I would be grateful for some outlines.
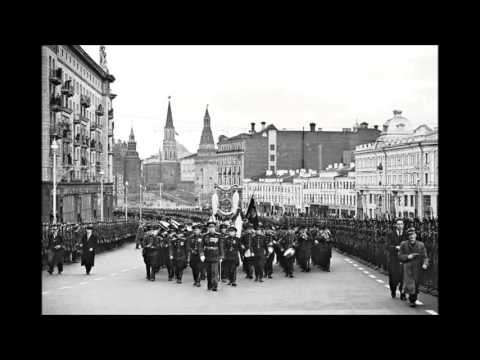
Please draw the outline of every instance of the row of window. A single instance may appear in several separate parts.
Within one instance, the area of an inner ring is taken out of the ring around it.
[[[63,59],[65,63],[67,63],[74,69],[86,79],[88,79],[97,90],[100,91],[101,83],[100,79],[80,63],[76,58],[71,56],[70,52],[67,51],[61,47],[60,48],[59,56]]]
[[[334,194],[304,194],[304,203],[324,204],[337,205],[352,206],[356,206],[356,195]]]
[[[243,143],[241,142],[237,143],[232,143],[219,145],[219,151],[234,151],[234,150],[238,151],[243,150]]]
[[[351,190],[355,189],[355,182],[353,181],[341,181],[343,182],[331,181],[328,182],[324,181],[306,181],[308,182],[304,182],[303,188],[306,189],[327,189],[331,190],[338,189],[343,189],[347,190],[351,189]]]
[[[420,157],[421,155],[419,151],[418,153],[401,154],[393,155],[387,155],[386,164],[388,168],[399,168],[411,166],[415,166],[418,167],[420,163]],[[373,156],[366,158],[361,157],[357,159],[357,170],[362,169],[373,168],[377,168],[382,161],[384,161],[384,155],[378,156]],[[431,154],[426,151],[423,155],[423,165],[427,167],[430,163]]]
[[[412,174],[387,175],[386,180],[386,185],[417,185],[417,180],[419,181],[418,177],[418,173],[410,173]],[[384,176],[378,175],[365,176],[363,175],[357,175],[357,180],[358,184],[363,185],[381,185],[382,180]],[[433,180],[429,173],[425,173],[423,178],[424,182],[422,185],[433,185]]]

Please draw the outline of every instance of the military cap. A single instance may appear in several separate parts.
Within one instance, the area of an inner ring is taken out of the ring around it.
[[[184,237],[185,235],[185,233],[181,232],[176,235],[179,237]]]
[[[192,227],[192,229],[201,229],[202,228],[201,224],[193,224]]]
[[[221,229],[226,228],[228,228],[227,224],[221,223],[223,224],[220,224],[219,228]]]
[[[231,225],[228,229],[228,231],[235,231],[236,232],[237,231],[236,227],[232,225],[232,227]]]
[[[249,223],[247,223],[246,226],[247,229],[250,229],[254,227],[253,224]]]
[[[413,227],[411,227],[407,229],[407,234],[416,233],[416,229]]]
[[[88,225],[87,225],[86,229],[89,230],[93,230],[93,226],[90,224]]]
[[[212,225],[216,226],[216,222],[214,221],[208,221],[207,224],[207,226],[211,226]]]

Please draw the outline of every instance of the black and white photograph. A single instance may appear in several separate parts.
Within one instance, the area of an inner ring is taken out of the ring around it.
[[[438,315],[438,205],[439,201],[438,148],[438,45],[41,45],[41,315]]]

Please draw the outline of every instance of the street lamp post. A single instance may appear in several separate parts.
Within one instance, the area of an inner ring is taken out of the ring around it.
[[[56,156],[58,148],[58,145],[55,138],[52,143],[51,147],[53,154],[53,205],[53,224],[56,224]]]
[[[142,189],[143,187],[141,183],[140,185],[140,206],[139,219],[141,222],[142,218]]]
[[[128,181],[125,181],[125,221],[128,221]]]
[[[102,171],[101,170],[99,174],[101,178],[101,188],[100,186],[101,194],[101,222],[105,221],[104,220],[104,205],[103,188],[103,178],[104,172]]]

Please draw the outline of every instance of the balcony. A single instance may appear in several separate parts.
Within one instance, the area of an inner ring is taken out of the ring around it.
[[[89,121],[89,119],[85,116],[81,114],[75,114],[74,117],[74,122],[75,124],[79,123],[83,123],[85,126]]]
[[[50,136],[58,138],[62,132],[62,127],[58,124],[54,125],[51,125],[50,128]]]
[[[74,142],[74,146],[81,146],[81,139],[79,135],[78,134],[76,138],[75,136]]]
[[[81,99],[80,100],[81,106],[85,106],[83,107],[87,108],[91,106],[91,101],[90,97],[89,97],[85,95],[81,95]]]
[[[62,83],[62,69],[60,68],[56,68],[58,69],[51,70],[50,77],[50,82],[56,85],[58,85]]]
[[[117,95],[111,92],[109,94],[109,98],[112,100],[116,98]]]
[[[73,110],[67,106],[61,106],[61,110],[63,113],[70,114],[74,111]]]
[[[108,137],[113,137],[113,129],[109,129],[108,132]]]
[[[95,113],[95,114],[99,116],[103,116],[104,114],[104,110],[102,106],[103,105],[99,105],[96,110]]]
[[[108,155],[114,155],[114,152],[111,150],[109,150],[108,153]]]
[[[96,148],[96,144],[95,140],[91,140],[90,145],[91,150],[94,150]]]
[[[113,108],[109,110],[108,113],[108,118],[109,120],[113,119],[114,115]]]
[[[90,125],[90,131],[95,131],[97,127],[97,124],[94,122],[93,121]]]
[[[50,110],[54,112],[58,112],[62,110],[62,100],[60,95],[56,95],[58,96],[52,96],[50,100]]]
[[[62,85],[61,92],[62,94],[67,96],[68,97],[72,97],[74,94],[74,90],[72,85],[71,84],[71,80],[67,80],[63,86]]]

